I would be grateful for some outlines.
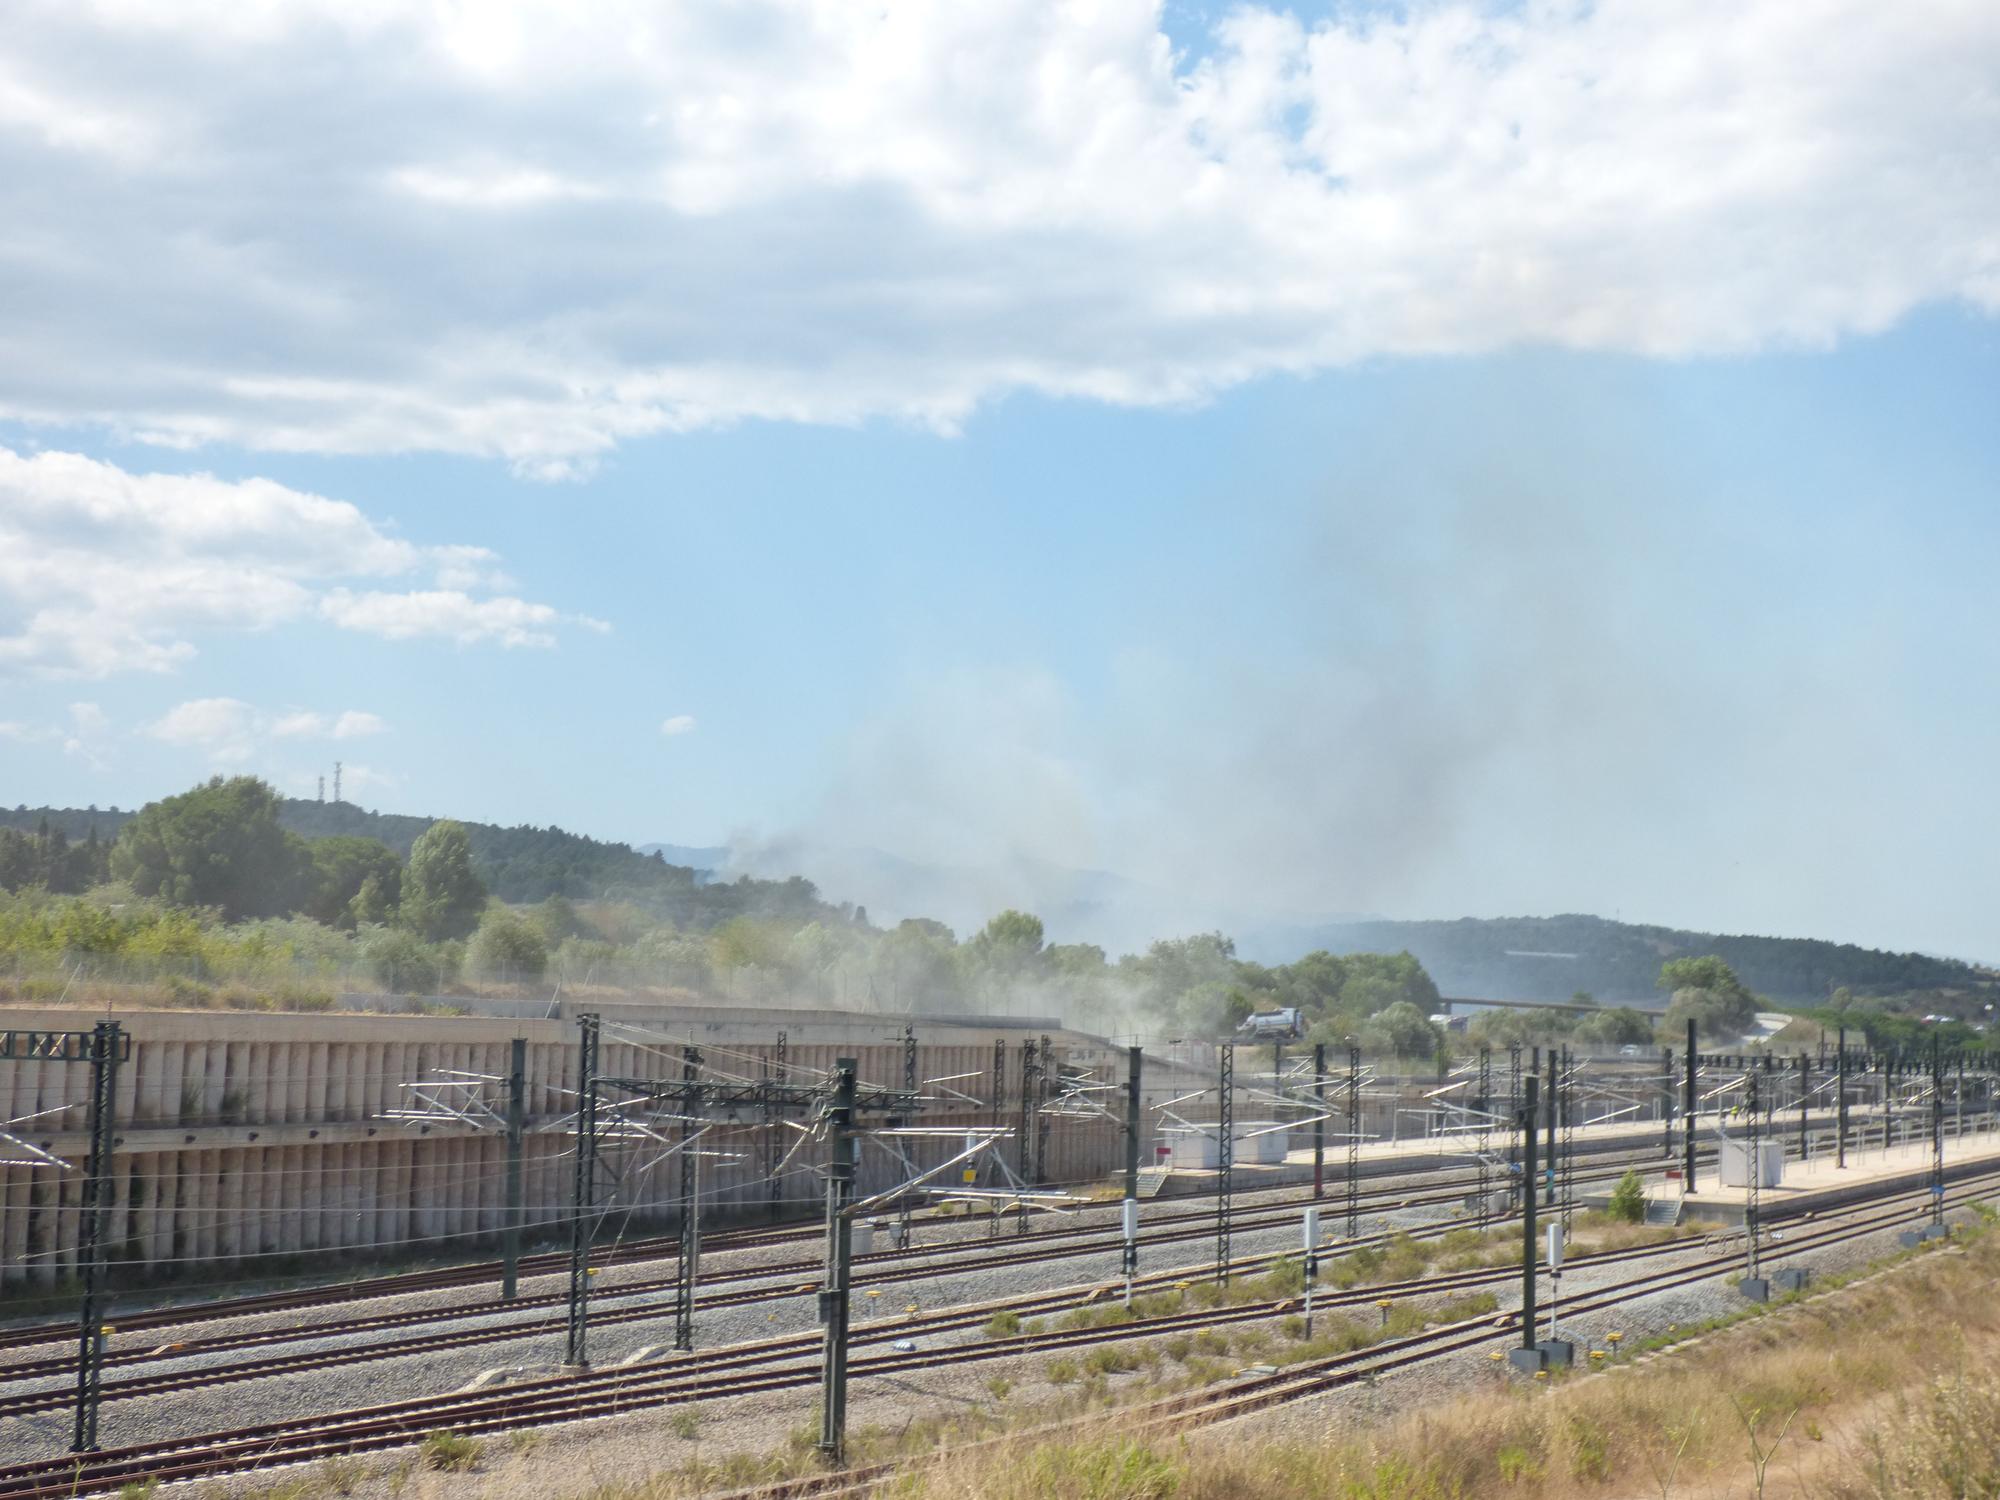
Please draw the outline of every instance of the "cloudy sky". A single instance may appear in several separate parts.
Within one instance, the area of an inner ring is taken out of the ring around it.
[[[0,800],[134,805],[214,770],[251,769],[305,795],[338,757],[355,801],[644,840],[865,845],[953,865],[1032,859],[1117,871],[1233,909],[1437,916],[1572,911],[2000,957],[1992,897],[2000,677],[2000,10],[1984,0],[1774,0],[1211,7],[1177,3],[598,5],[21,0],[0,37]]]

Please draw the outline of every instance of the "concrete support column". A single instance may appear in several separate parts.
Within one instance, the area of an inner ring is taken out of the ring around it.
[[[318,1154],[322,1161],[321,1194],[322,1209],[320,1223],[321,1242],[324,1247],[336,1249],[345,1248],[349,1243],[351,1215],[347,1200],[346,1157],[347,1148],[343,1143],[320,1147]]]
[[[194,1108],[185,1112],[181,1122],[187,1126],[212,1126],[222,1111],[222,1065],[216,1056],[222,1049],[220,1042],[188,1042],[188,1053],[182,1090]]]
[[[195,1254],[204,1261],[214,1261],[219,1251],[222,1213],[222,1152],[218,1149],[206,1149],[200,1152],[199,1194],[194,1232]]]
[[[291,1105],[291,1043],[274,1041],[265,1048],[265,1066],[262,1072],[264,1095],[262,1102],[262,1118],[270,1124],[288,1123],[294,1118]]]
[[[247,1085],[252,1047],[249,1043],[232,1041],[225,1045],[222,1068],[222,1087],[219,1107],[232,1123],[244,1123],[249,1117],[248,1112],[251,1090]]]
[[[29,1208],[29,1169],[22,1167],[0,1167],[0,1286],[17,1284],[25,1278]]]
[[[274,1199],[278,1209],[273,1216],[276,1250],[286,1253],[295,1253],[305,1248],[302,1226],[303,1186],[301,1149],[294,1147],[285,1147],[271,1153],[272,1165],[277,1175],[273,1179]]]
[[[317,1205],[316,1223],[317,1245],[324,1249],[338,1249],[342,1243],[342,1203],[341,1146],[332,1144],[306,1148],[313,1163],[307,1177],[308,1191],[314,1194],[312,1201]]]
[[[336,1048],[339,1058],[337,1072],[340,1081],[343,1119],[358,1122],[369,1114],[368,1097],[370,1088],[369,1043],[343,1043]]]
[[[177,1272],[192,1258],[191,1211],[198,1185],[197,1151],[188,1150],[166,1153],[172,1166],[169,1202],[171,1206],[169,1220],[168,1257]]]
[[[330,1099],[338,1099],[337,1093],[330,1092],[331,1078],[331,1049],[326,1042],[313,1042],[309,1047],[310,1058],[307,1076],[309,1086],[308,1119],[315,1124],[325,1122],[334,1117],[330,1110]]]
[[[132,1127],[158,1123],[163,1113],[160,1101],[161,1063],[160,1043],[150,1039],[137,1039],[133,1044],[128,1062],[120,1071],[132,1074],[134,1089],[132,1111],[122,1118]]]
[[[438,1231],[441,1236],[448,1237],[455,1246],[465,1227],[464,1221],[467,1190],[467,1165],[464,1139],[456,1136],[439,1141],[435,1149],[445,1181],[444,1209]]]
[[[251,1153],[241,1148],[222,1149],[218,1154],[218,1194],[217,1255],[226,1262],[240,1259],[245,1241],[245,1212],[243,1171],[246,1159]]]
[[[161,1067],[160,1095],[162,1112],[158,1123],[177,1125],[182,1121],[187,1048],[185,1043],[175,1040],[160,1043]]]
[[[30,1175],[24,1259],[27,1280],[31,1285],[44,1286],[53,1283],[56,1273],[54,1250],[54,1221],[57,1188],[54,1172],[47,1170],[40,1170]]]
[[[413,1142],[412,1173],[413,1235],[426,1240],[433,1240],[447,1229],[443,1183],[446,1174],[440,1167],[442,1144],[437,1137],[423,1136]]]
[[[283,1152],[275,1147],[246,1152],[245,1191],[249,1206],[249,1221],[253,1231],[245,1246],[245,1255],[258,1255],[275,1252],[283,1239],[278,1229],[282,1202],[281,1178],[273,1174],[282,1162]]]
[[[322,1248],[327,1244],[326,1229],[329,1216],[326,1198],[326,1147],[309,1143],[299,1149],[302,1160],[301,1233],[301,1248],[310,1250]]]

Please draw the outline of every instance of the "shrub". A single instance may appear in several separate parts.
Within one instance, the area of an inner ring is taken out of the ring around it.
[[[1118,1346],[1102,1346],[1091,1351],[1084,1357],[1083,1368],[1088,1374],[1097,1375],[1128,1372],[1139,1368],[1143,1361],[1135,1352]]]
[[[467,946],[465,963],[468,971],[476,977],[506,981],[533,981],[542,978],[548,966],[548,949],[540,929],[505,909],[496,907],[487,911]]]
[[[1022,1332],[1022,1320],[1017,1312],[1010,1310],[1001,1310],[992,1315],[984,1325],[984,1332],[988,1338],[1014,1337]]]
[[[1609,1201],[1608,1212],[1613,1219],[1628,1223],[1643,1222],[1646,1208],[1643,1182],[1635,1169],[1628,1169],[1615,1186]]]
[[[477,1442],[464,1435],[447,1431],[435,1431],[424,1437],[419,1450],[423,1463],[434,1470],[453,1472],[465,1472],[475,1467],[481,1450]]]
[[[399,929],[382,928],[369,933],[363,945],[363,956],[372,978],[391,993],[418,993],[432,988],[439,982],[439,964],[425,944],[412,933]]]

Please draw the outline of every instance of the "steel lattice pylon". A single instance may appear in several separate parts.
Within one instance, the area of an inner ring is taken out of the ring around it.
[[[1359,1234],[1358,1182],[1361,1115],[1361,1084],[1360,1049],[1350,1045],[1346,1106],[1347,1154],[1345,1192],[1345,1236],[1352,1242]]]
[[[1216,1274],[1218,1281],[1227,1281],[1230,1249],[1230,1220],[1234,1133],[1233,1107],[1234,1095],[1234,1045],[1225,1041],[1220,1045],[1218,1060],[1219,1107],[1217,1132],[1218,1174]]]

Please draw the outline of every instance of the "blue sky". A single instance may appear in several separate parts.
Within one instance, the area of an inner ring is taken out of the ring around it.
[[[2000,269],[1993,263],[1991,97],[1941,110],[1895,77],[1897,58],[1993,59],[1994,28],[1943,6],[1833,57],[1783,55],[1795,8],[1749,9],[1694,85],[1632,61],[1712,42],[1674,9],[1411,8],[1382,20],[1171,10],[1121,9],[1085,35],[1021,9],[989,35],[821,36],[775,5],[739,37],[692,27],[673,63],[599,79],[587,44],[524,4],[513,37],[425,35],[478,89],[397,83],[383,58],[411,39],[340,18],[193,39],[141,14],[38,9],[5,60],[28,112],[0,116],[0,165],[46,233],[0,235],[15,281],[0,422],[0,800],[134,805],[214,770],[251,769],[300,794],[339,757],[362,804],[686,843],[738,843],[752,861],[865,845],[944,865],[1099,867],[1189,894],[1185,915],[1570,911],[2000,957],[1988,896],[2000,728],[1990,581],[2000,560]],[[92,100],[68,66],[93,54],[104,77],[153,84],[146,56],[221,82],[194,125],[137,95]],[[318,97],[360,78],[410,139],[309,148]],[[293,63],[328,54],[266,152],[240,149],[269,99],[242,81],[244,57]],[[649,162],[615,105],[628,94],[718,125]],[[969,102],[928,82],[997,47],[992,73],[1042,80],[1021,125],[1003,85]],[[836,81],[746,126],[743,79],[793,63]],[[86,231],[140,218],[156,193],[177,218],[143,265]],[[1692,157],[1727,87],[1772,113]],[[853,80],[882,67],[928,81],[887,106]],[[1584,56],[1600,99],[1567,112],[1555,86]],[[344,213],[271,181],[326,170]],[[518,72],[509,48],[551,58],[556,84]],[[1159,166],[1192,142],[1206,167]]]

